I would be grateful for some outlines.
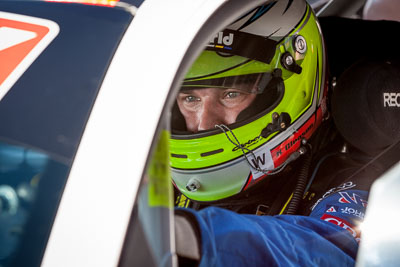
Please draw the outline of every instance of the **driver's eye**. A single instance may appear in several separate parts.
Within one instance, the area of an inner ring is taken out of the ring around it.
[[[234,92],[230,92],[226,93],[225,97],[228,98],[235,98],[241,95],[241,94],[242,93],[238,92],[232,91]]]
[[[187,102],[192,102],[199,101],[199,98],[191,95],[187,96],[183,99]]]

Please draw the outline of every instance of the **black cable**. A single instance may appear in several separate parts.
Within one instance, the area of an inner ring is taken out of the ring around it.
[[[297,211],[300,203],[302,201],[307,182],[308,175],[311,164],[312,154],[311,156],[311,151],[309,151],[303,156],[305,156],[303,164],[301,167],[297,180],[296,186],[291,200],[288,206],[286,213],[291,215],[296,214]]]

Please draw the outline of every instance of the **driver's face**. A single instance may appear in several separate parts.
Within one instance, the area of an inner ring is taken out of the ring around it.
[[[177,100],[178,106],[186,121],[187,131],[196,132],[203,130],[213,129],[217,124],[223,124],[228,125],[234,123],[239,113],[249,106],[257,95],[250,93],[235,89],[204,88],[202,89],[188,90],[179,93]]]

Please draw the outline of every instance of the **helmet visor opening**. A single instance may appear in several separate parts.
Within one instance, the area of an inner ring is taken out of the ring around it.
[[[245,91],[246,94],[256,94],[256,96],[249,105],[240,110],[236,110],[237,114],[234,121],[232,121],[226,125],[233,129],[241,126],[250,119],[252,120],[268,112],[278,104],[282,98],[284,91],[284,84],[282,79],[280,76],[281,72],[278,70],[271,73],[262,73],[247,75],[243,75],[235,77],[228,77],[204,80],[188,82],[183,84],[181,91],[183,93],[191,94],[195,91],[200,90],[204,90],[207,88],[215,88],[223,90],[230,89]],[[187,121],[183,117],[180,109],[176,103],[172,112],[172,133],[179,135],[186,135],[190,134],[192,138],[194,137],[207,136],[221,131],[213,126],[203,130],[193,132],[187,128]]]

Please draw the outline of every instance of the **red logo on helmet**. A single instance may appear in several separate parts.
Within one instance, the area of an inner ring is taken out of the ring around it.
[[[279,166],[284,163],[288,156],[299,149],[301,144],[301,139],[309,139],[319,124],[319,121],[316,121],[316,116],[311,116],[300,128],[300,129],[283,142],[274,148],[271,152],[274,163],[275,166]]]

